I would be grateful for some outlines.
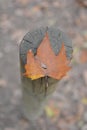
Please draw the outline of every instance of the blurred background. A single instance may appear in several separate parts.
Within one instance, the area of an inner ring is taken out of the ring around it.
[[[87,130],[87,0],[0,0],[0,130]],[[46,106],[44,111],[40,118],[32,123],[28,122],[23,118],[21,116],[19,108],[20,108],[20,103],[22,95],[20,85],[20,79],[19,56],[19,45],[24,35],[29,31],[37,27],[44,26],[46,25],[51,26],[55,26],[64,31],[72,40],[73,47],[74,51],[73,52],[72,69],[68,76],[66,77],[60,82],[58,87]]]

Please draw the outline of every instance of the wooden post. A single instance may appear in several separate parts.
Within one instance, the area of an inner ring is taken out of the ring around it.
[[[68,58],[71,58],[72,56],[72,48],[71,41],[63,32],[58,29],[54,28],[43,27],[36,30],[30,32],[25,35],[20,45],[20,51],[19,49],[20,54],[20,58],[21,74],[21,82],[23,95],[22,102],[23,103],[22,107],[24,114],[27,118],[27,119],[32,120],[36,119],[41,113],[49,96],[53,93],[58,85],[58,80],[57,80],[50,78],[48,80],[49,84],[49,88],[48,86],[47,91],[45,95],[45,77],[34,80],[32,80],[28,78],[23,76],[24,71],[25,73],[25,69],[24,67],[26,63],[26,56],[29,49],[32,49],[33,53],[36,54],[37,49],[44,37],[46,33],[46,31],[48,32],[51,43],[52,48],[55,54],[56,55],[57,55],[61,47],[63,41],[66,48],[66,53]]]

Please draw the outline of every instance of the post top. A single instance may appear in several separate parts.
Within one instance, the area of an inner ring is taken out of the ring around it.
[[[59,29],[58,28],[50,27],[42,27],[40,28],[39,28],[30,32],[27,33],[24,37],[20,45],[20,51],[19,49],[20,53],[20,58],[21,58],[23,63],[25,64],[26,62],[26,55],[29,49],[31,49],[35,55],[35,52],[36,54],[37,49],[44,37],[47,31],[49,36],[49,37],[52,48],[56,56],[58,54],[61,48],[62,44],[63,43],[64,43],[66,51],[66,54],[69,59],[71,59],[72,55],[72,43],[69,37],[63,32]]]

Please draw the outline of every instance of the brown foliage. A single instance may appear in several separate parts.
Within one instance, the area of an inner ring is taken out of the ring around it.
[[[32,79],[32,80],[47,76],[51,77],[55,79],[59,79],[58,80],[62,78],[62,77],[66,75],[67,71],[71,70],[70,69],[69,65],[68,67],[69,61],[67,59],[65,51],[64,43],[62,43],[62,46],[58,55],[55,55],[51,47],[51,46],[50,42],[49,37],[47,32],[46,34],[40,45],[37,50],[37,55],[36,53],[35,57],[32,51],[33,50],[29,50],[27,54],[27,65],[26,63],[25,68],[26,72],[23,74],[27,77]]]

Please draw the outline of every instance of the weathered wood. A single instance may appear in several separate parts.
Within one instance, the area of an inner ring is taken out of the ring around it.
[[[48,78],[49,87],[47,89],[46,96],[45,93],[45,78],[42,78],[35,80],[32,81],[32,80],[23,76],[23,74],[25,71],[24,66],[26,63],[26,55],[28,50],[31,49],[32,49],[34,54],[36,54],[37,49],[44,37],[47,30],[49,36],[52,48],[56,56],[59,53],[62,43],[64,43],[66,50],[67,57],[70,58],[72,57],[72,48],[71,41],[63,32],[58,29],[54,28],[43,27],[43,28],[38,29],[30,32],[25,35],[20,45],[20,51],[19,49],[20,55],[20,59],[21,73],[21,77],[23,93],[23,109],[24,113],[27,118],[32,120],[37,118],[40,114],[41,113],[45,103],[48,98],[50,94],[54,92],[58,82],[59,81],[51,78]]]

